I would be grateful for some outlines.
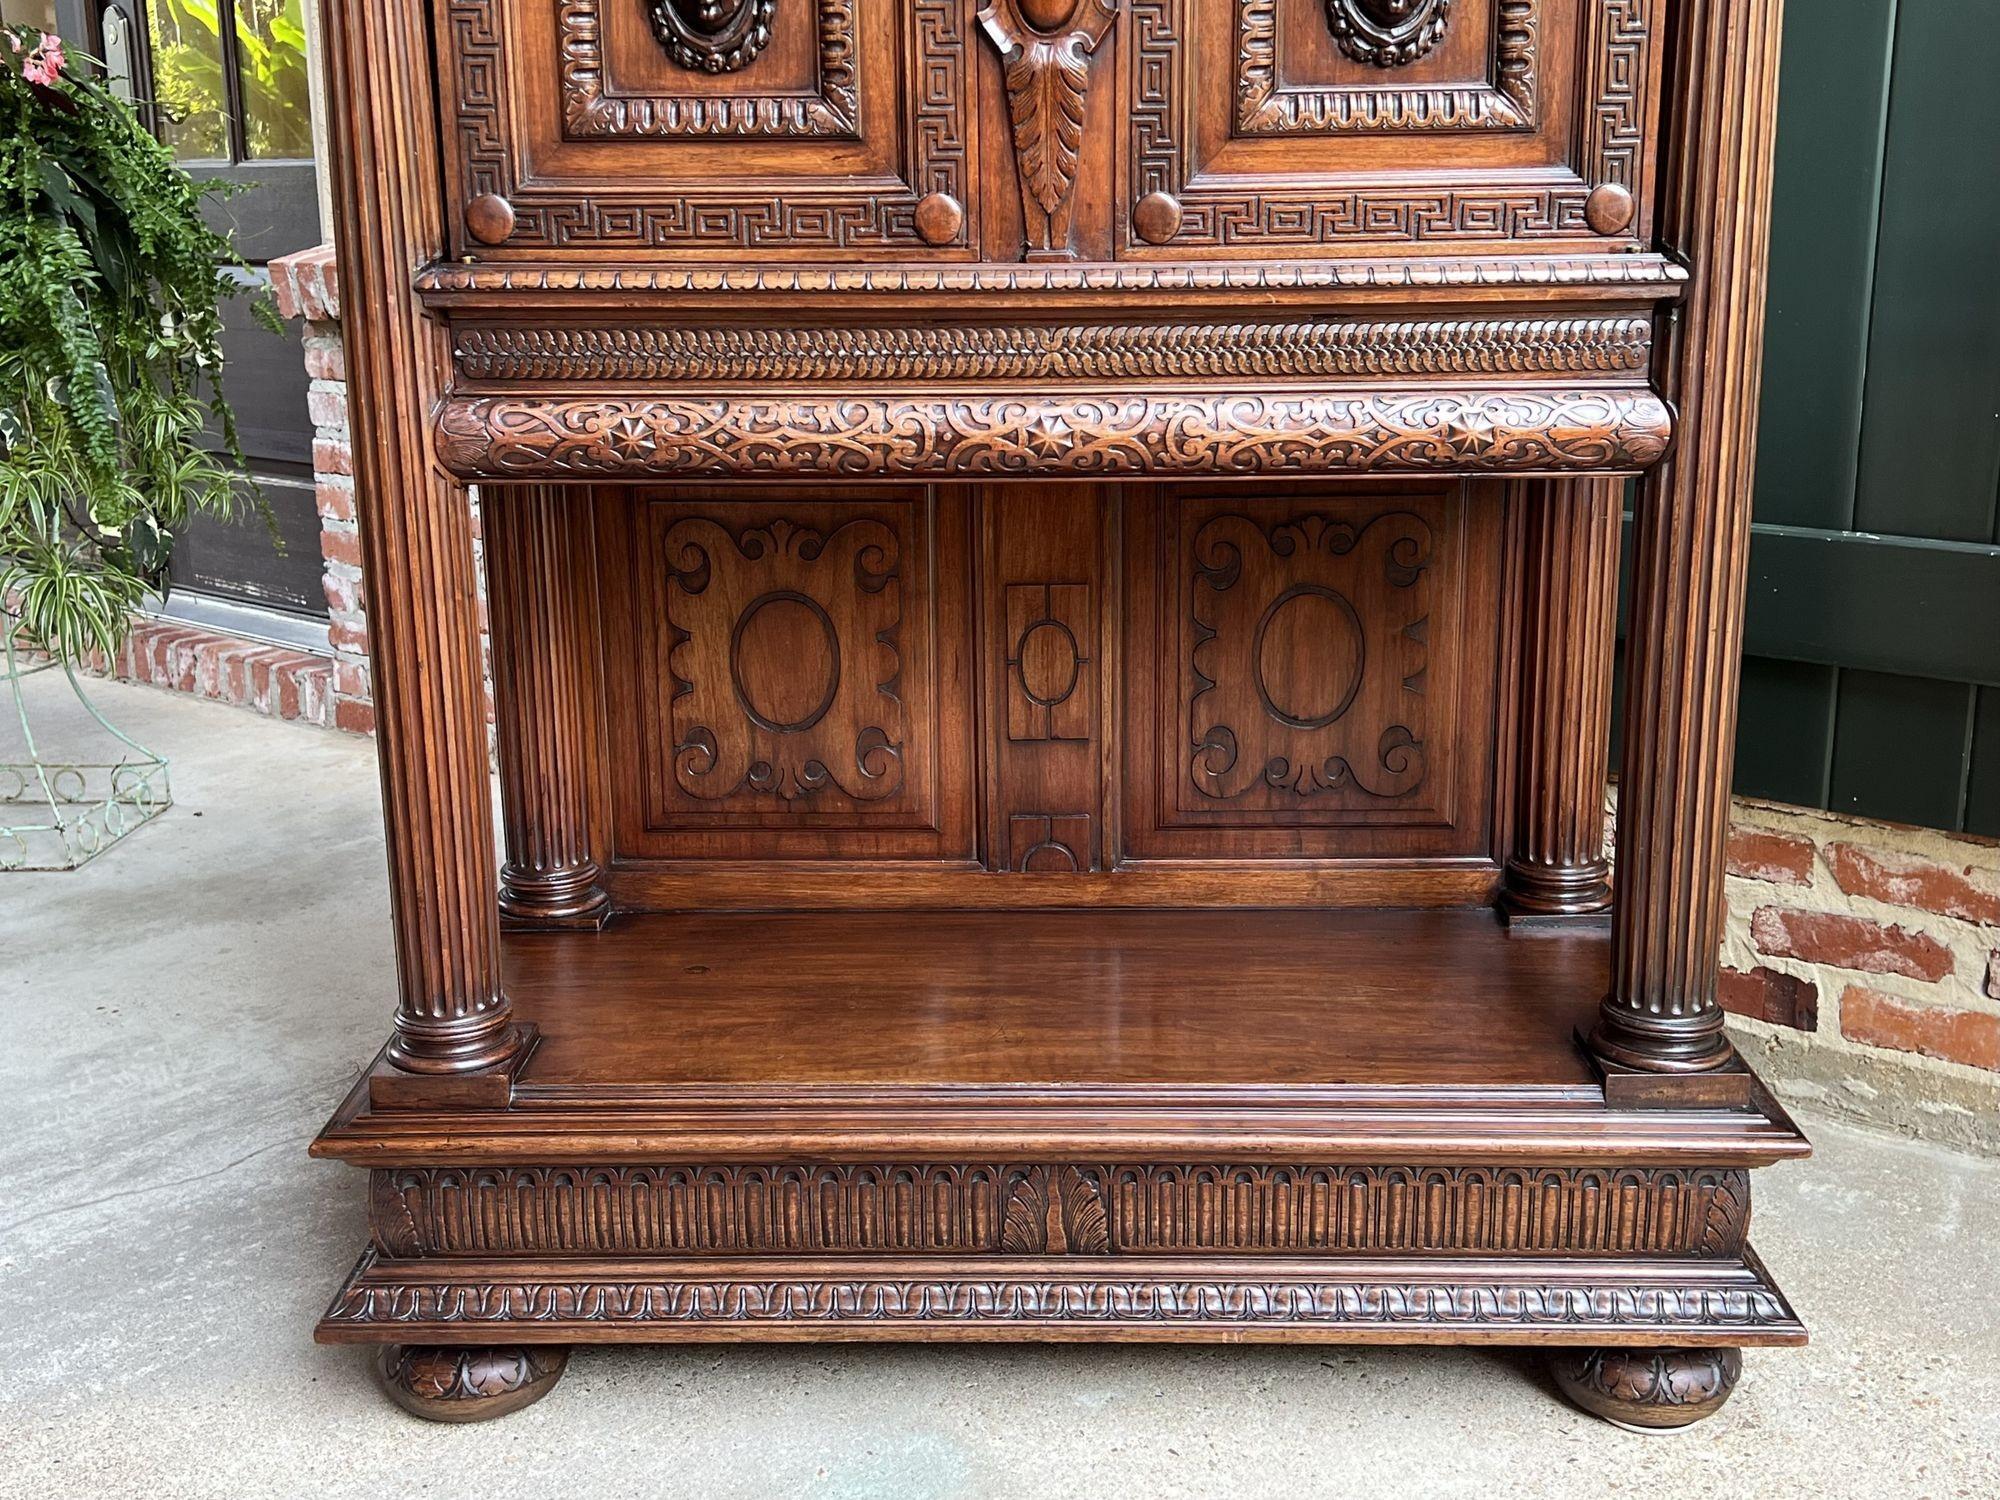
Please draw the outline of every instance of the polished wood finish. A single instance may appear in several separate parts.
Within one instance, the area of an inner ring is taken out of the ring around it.
[[[1507,1342],[1578,1349],[1564,1388],[1617,1421],[1705,1414],[1733,1380],[1732,1350],[1805,1337],[1747,1240],[1751,1173],[1807,1147],[1720,1035],[1713,966],[1757,342],[1775,4],[1680,0],[608,0],[337,0],[332,9],[362,487],[404,998],[395,1033],[314,1146],[370,1171],[370,1245],[318,1328],[327,1341],[400,1345],[394,1386],[478,1415],[547,1386],[551,1346],[693,1339],[1156,1339]],[[1620,485],[1642,477],[1615,939],[1601,842]],[[466,497],[439,472],[484,494],[506,866],[492,864]]]
[[[504,919],[524,925],[599,925],[611,909],[595,855],[589,783],[596,764],[596,703],[589,671],[593,623],[581,617],[596,593],[591,540],[584,517],[562,492],[546,487],[495,487],[484,491],[482,518],[488,572],[496,735],[506,856],[500,872],[499,906]]]
[[[1522,570],[1523,630],[1518,656],[1521,684],[1514,839],[1507,865],[1503,909],[1521,918],[1602,917],[1611,907],[1610,866],[1604,855],[1604,769],[1609,753],[1613,653],[1615,648],[1622,486],[1600,481],[1546,484],[1535,493],[1518,496],[1515,557]]]
[[[387,1393],[403,1409],[426,1420],[447,1423],[483,1421],[509,1414],[539,1400],[553,1389],[567,1365],[568,1351],[559,1346],[462,1347],[394,1344],[382,1347],[377,1368]]]
[[[1714,1414],[1730,1398],[1741,1376],[1742,1358],[1738,1348],[1603,1349],[1565,1352],[1552,1358],[1551,1369],[1560,1391],[1583,1410],[1633,1430],[1647,1432],[1672,1431]]]
[[[428,82],[411,69],[382,67],[382,58],[425,56],[425,17],[417,6],[348,4],[330,8],[329,85],[337,116],[347,122],[335,158],[359,528],[366,574],[376,740],[381,761],[399,994],[390,1054],[401,1069],[420,1074],[458,1074],[501,1065],[522,1045],[499,982],[497,879],[484,726],[483,674],[469,502],[465,489],[437,479],[425,418],[444,379],[444,338],[416,310],[410,275],[444,247],[443,204],[435,171],[437,130]]]
[[[1698,1071],[1727,1065],[1733,1057],[1716,991],[1723,913],[1724,854],[1734,749],[1762,350],[1781,0],[1685,0],[1669,9],[1677,108],[1666,130],[1661,237],[1692,268],[1693,282],[1669,330],[1663,381],[1680,413],[1681,433],[1675,451],[1641,483],[1637,498],[1617,845],[1618,886],[1612,983],[1592,1045],[1608,1060],[1648,1071]]]

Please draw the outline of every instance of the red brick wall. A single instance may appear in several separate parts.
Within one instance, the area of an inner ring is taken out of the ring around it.
[[[287,318],[303,320],[306,369],[310,378],[307,407],[315,429],[313,452],[324,567],[322,585],[328,605],[331,660],[330,722],[337,728],[363,733],[372,732],[373,716],[367,657],[368,642],[358,534],[356,529],[345,368],[339,326],[339,278],[331,246],[322,246],[271,262],[272,286],[281,310]]]

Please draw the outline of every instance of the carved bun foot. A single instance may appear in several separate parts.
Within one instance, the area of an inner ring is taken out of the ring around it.
[[[1552,1371],[1559,1389],[1575,1405],[1624,1429],[1649,1433],[1682,1429],[1714,1414],[1730,1398],[1742,1373],[1741,1351],[1735,1348],[1603,1348],[1561,1351],[1551,1360]]]
[[[567,1366],[568,1348],[544,1346],[457,1347],[392,1344],[381,1349],[377,1368],[388,1394],[404,1409],[423,1419],[442,1422],[474,1422],[503,1416],[536,1402],[552,1390]]]

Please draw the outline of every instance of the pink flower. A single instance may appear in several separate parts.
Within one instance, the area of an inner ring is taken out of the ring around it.
[[[43,32],[38,44],[22,63],[22,75],[27,81],[52,88],[58,81],[66,61],[62,43],[59,37]]]

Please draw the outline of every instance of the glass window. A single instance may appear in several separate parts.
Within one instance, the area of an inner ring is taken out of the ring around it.
[[[236,33],[245,153],[248,158],[311,158],[313,150],[302,0],[236,0]]]
[[[155,0],[147,5],[159,136],[179,160],[230,160],[226,86],[217,0]]]

